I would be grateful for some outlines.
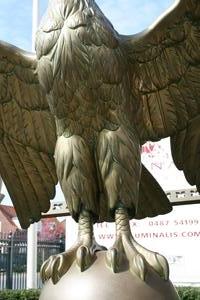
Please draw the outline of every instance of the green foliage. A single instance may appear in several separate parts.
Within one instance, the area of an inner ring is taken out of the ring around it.
[[[0,291],[0,300],[39,300],[39,296],[40,292],[39,290],[6,290],[4,291]]]
[[[181,299],[182,300],[200,300],[200,288],[188,287],[177,287],[178,292]]]
[[[0,291],[0,300],[39,300],[39,298],[40,290],[6,290],[4,291]],[[177,289],[181,300],[200,300],[200,288],[186,287],[178,287]]]

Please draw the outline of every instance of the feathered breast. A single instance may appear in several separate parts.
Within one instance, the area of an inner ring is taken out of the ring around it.
[[[38,41],[37,46],[39,54],[39,61],[38,65],[40,82],[43,84],[48,94],[48,99],[51,110],[58,120],[59,126],[59,132],[62,134],[66,128],[74,127],[72,131],[81,134],[83,128],[91,128],[95,127],[94,130],[101,130],[104,128],[112,129],[118,127],[118,116],[123,99],[127,99],[129,96],[126,92],[128,79],[127,74],[126,59],[119,45],[118,35],[111,25],[96,6],[92,8],[93,14],[86,9],[78,11],[69,17],[62,23],[57,20],[52,19],[52,24],[48,26],[44,23],[38,33]]]

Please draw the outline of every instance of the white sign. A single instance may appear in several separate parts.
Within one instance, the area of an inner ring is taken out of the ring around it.
[[[171,155],[170,144],[170,139],[165,139],[160,142],[155,143],[151,142],[147,142],[142,148],[142,161],[143,163],[154,177],[156,178],[159,183],[165,191],[183,189],[191,188],[191,187],[185,178],[183,172],[179,171],[175,166]]]
[[[131,220],[131,230],[134,237],[140,244],[150,249],[164,255],[168,259],[170,266],[170,279],[177,284],[193,284],[200,285],[200,262],[199,258],[200,248],[200,204],[195,205],[175,207],[171,213],[154,218],[147,218],[143,220]],[[102,223],[95,225],[95,237],[98,243],[107,247],[108,248],[112,246],[115,240],[115,223]],[[66,248],[68,249],[76,241],[77,235],[77,225],[71,217],[67,217],[66,224]]]

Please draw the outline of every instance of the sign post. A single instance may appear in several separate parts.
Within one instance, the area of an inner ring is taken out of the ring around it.
[[[32,16],[32,51],[35,52],[35,41],[36,33],[38,28],[39,22],[39,0],[33,0],[32,13],[33,11]]]
[[[37,288],[37,223],[33,223],[28,229],[27,242],[27,289]],[[39,0],[33,0],[33,4],[32,9],[33,9],[32,18],[32,50],[34,53],[35,49],[35,37],[38,26],[39,20]]]
[[[2,178],[0,176],[0,204],[2,200],[3,200],[4,196],[5,195],[1,194],[2,184]]]

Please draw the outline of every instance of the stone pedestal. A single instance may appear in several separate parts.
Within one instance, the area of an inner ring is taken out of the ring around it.
[[[64,275],[56,285],[52,284],[51,280],[46,283],[41,293],[40,300],[178,300],[179,298],[176,291],[171,282],[162,280],[154,271],[150,269],[147,274],[145,282],[132,275],[128,269],[128,266],[125,265],[123,271],[115,274],[106,266],[105,259],[105,252],[97,252],[97,258],[93,265],[89,268],[85,272],[81,273],[75,263],[71,267],[69,271]]]

